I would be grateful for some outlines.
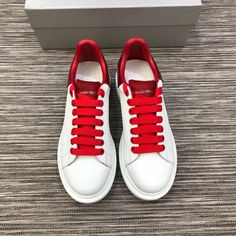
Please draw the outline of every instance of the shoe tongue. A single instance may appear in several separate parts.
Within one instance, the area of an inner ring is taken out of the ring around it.
[[[140,97],[150,97],[154,96],[156,88],[156,81],[152,80],[153,81],[145,81],[129,80],[129,85],[133,95],[135,97],[139,96]]]
[[[76,91],[77,95],[83,95],[94,98],[97,98],[97,94],[98,90],[101,85],[101,83],[99,82],[93,82],[80,80],[76,80],[75,83]]]

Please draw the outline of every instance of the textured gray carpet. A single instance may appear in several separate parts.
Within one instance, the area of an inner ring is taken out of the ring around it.
[[[73,51],[42,51],[24,12],[23,6],[24,0],[0,0],[0,221],[0,235],[155,235],[236,235],[236,33],[236,0],[204,0],[204,6],[197,26],[193,31],[186,48],[172,49],[151,49],[161,69],[165,83],[165,95],[171,123],[176,140],[178,151],[178,173],[172,190],[162,199],[156,202],[144,202],[137,199],[128,191],[121,177],[119,168],[114,185],[108,196],[96,205],[81,205],[72,200],[65,192],[59,178],[56,161],[57,145],[63,119],[68,69],[73,55]],[[113,84],[111,99],[111,124],[113,136],[117,145],[121,132],[121,121],[119,105],[114,88],[114,77],[116,65],[121,50],[104,50],[108,63]]]

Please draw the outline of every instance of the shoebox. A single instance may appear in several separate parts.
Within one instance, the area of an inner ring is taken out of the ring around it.
[[[145,38],[151,47],[161,47],[184,46],[190,34],[191,29],[196,24],[202,4],[201,0],[26,0],[25,7],[26,12],[43,49],[74,48],[77,41],[81,39],[88,38],[94,39],[104,48],[116,48],[123,47],[125,41],[129,38],[135,36],[139,36]]]

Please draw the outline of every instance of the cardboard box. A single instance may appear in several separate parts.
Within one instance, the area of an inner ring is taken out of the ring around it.
[[[123,47],[125,41],[129,38],[135,36],[140,36],[146,39],[151,47],[168,46],[184,46],[190,33],[191,28],[195,25],[202,5],[201,0],[103,0],[26,0],[25,9],[30,21],[41,44],[42,48],[46,49],[65,48],[74,48],[77,41],[81,39],[88,38],[94,39],[104,48],[112,48]]]

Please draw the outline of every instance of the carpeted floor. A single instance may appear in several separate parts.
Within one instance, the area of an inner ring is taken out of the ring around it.
[[[170,48],[152,49],[153,54],[162,72],[165,83],[165,94],[170,120],[176,140],[178,152],[178,170],[176,180],[172,189],[163,199],[155,202],[144,202],[137,199],[128,191],[121,177],[119,168],[114,185],[108,196],[96,205],[81,205],[72,200],[65,192],[59,178],[56,159],[58,139],[62,125],[66,92],[66,84],[69,67],[74,51],[42,51],[24,12],[24,0],[0,0],[0,235],[174,235],[236,235],[236,0],[203,0],[204,4],[197,27],[193,31],[186,48]],[[119,105],[114,87],[114,77],[116,64],[122,50],[105,50],[105,56],[108,63],[113,84],[113,90],[111,96],[111,124],[113,136],[117,146],[121,132],[121,119]]]

